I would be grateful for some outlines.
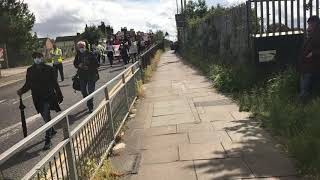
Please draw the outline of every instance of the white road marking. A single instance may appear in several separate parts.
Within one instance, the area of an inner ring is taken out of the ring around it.
[[[4,138],[6,139],[12,135],[16,134],[17,131],[21,129],[21,122],[19,122],[4,129],[0,130],[0,141],[4,140],[2,139]],[[26,119],[26,124],[31,123],[41,117],[40,113],[30,117]]]
[[[24,100],[25,100],[33,96],[31,95],[28,96],[21,99]],[[16,104],[20,102],[20,100],[17,100],[12,103],[15,104]]]
[[[0,100],[0,104],[8,100],[4,99],[2,100]]]
[[[0,84],[0,88],[14,83],[24,80],[24,78],[20,79],[13,80]]]

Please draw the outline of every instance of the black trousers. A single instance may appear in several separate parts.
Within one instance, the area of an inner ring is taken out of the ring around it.
[[[63,64],[61,63],[57,64],[53,64],[53,67],[55,71],[56,77],[58,80],[58,71],[59,71],[61,79],[61,81],[64,81]]]
[[[111,67],[113,64],[113,60],[114,56],[113,58],[113,52],[112,51],[108,51],[107,54]]]

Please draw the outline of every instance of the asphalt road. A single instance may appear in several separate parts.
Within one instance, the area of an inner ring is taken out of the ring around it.
[[[23,139],[23,135],[20,121],[19,98],[16,94],[16,91],[24,85],[24,80],[16,83],[9,85],[0,88],[0,154],[6,150],[22,139]],[[41,157],[45,156],[47,152],[41,150],[44,144],[44,134],[42,137],[30,144],[28,148],[24,149],[23,152],[15,156],[6,162],[3,167],[0,168],[5,170],[2,172],[7,179],[20,179],[24,175],[38,162]],[[64,95],[64,100],[61,106],[62,110],[66,109],[77,102],[82,99],[81,93],[79,92],[75,93],[72,87],[72,77],[76,71],[71,62],[64,65],[65,82],[58,82]],[[44,124],[41,116],[37,114],[33,104],[30,92],[23,95],[23,102],[26,107],[25,112],[27,119],[28,135]],[[100,78],[96,85],[96,89],[100,87],[125,69],[122,62],[118,63],[112,68],[108,65],[101,65],[99,72]],[[86,106],[84,106],[72,114],[70,122],[71,124],[71,129],[75,127],[78,124],[88,115]],[[53,144],[56,144],[62,140],[62,130],[58,128],[58,133],[53,140]],[[104,94],[99,94],[94,101],[96,106],[104,98]],[[52,118],[59,114],[52,111]]]

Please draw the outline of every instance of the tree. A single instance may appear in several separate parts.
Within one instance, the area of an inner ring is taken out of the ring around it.
[[[159,42],[163,40],[165,36],[164,35],[163,31],[159,30],[155,33],[154,37],[155,41]]]
[[[38,48],[36,43],[37,41],[37,36],[31,33],[32,28],[35,22],[35,16],[29,10],[27,4],[22,1],[12,0],[0,0],[0,43],[6,43],[7,47],[9,62],[9,66],[14,66],[19,64],[26,63],[26,61],[31,59],[31,55],[32,51]]]
[[[189,18],[203,18],[208,12],[208,7],[205,0],[199,0],[196,2],[192,1],[188,1],[188,2],[185,9],[185,13],[188,19]]]
[[[94,26],[89,26],[89,28],[86,24],[85,30],[81,35],[82,38],[87,40],[90,45],[91,43],[91,45],[97,42],[99,42],[100,38],[102,37],[102,33],[100,29],[97,27],[93,25]]]

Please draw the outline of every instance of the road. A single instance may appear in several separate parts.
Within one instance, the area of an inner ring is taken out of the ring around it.
[[[3,152],[22,139],[23,139],[23,135],[20,120],[19,99],[15,92],[24,85],[24,80],[16,83],[9,85],[0,88],[0,112],[1,116],[0,125],[0,153]],[[38,162],[40,158],[44,156],[47,152],[42,151],[44,136],[33,143],[20,154],[10,159],[1,169],[5,169],[3,173],[7,179],[19,179]],[[77,102],[82,99],[81,93],[76,91],[76,94],[72,88],[72,77],[76,71],[71,61],[70,63],[64,64],[65,81],[59,83],[65,99],[61,105],[62,110],[66,109]],[[37,114],[33,104],[30,92],[23,95],[23,102],[26,107],[25,112],[27,119],[28,134],[32,133],[33,131],[42,126],[44,122],[39,114]],[[122,62],[118,63],[112,68],[108,65],[101,65],[99,72],[100,78],[97,84],[96,89],[106,83],[111,79],[124,70]],[[83,108],[71,115],[71,129],[75,127],[78,124],[88,115],[86,106],[83,106]],[[58,128],[58,133],[53,140],[53,144],[61,141],[62,137],[62,130]],[[95,98],[95,106],[104,98],[104,94],[99,94],[97,98]],[[54,117],[59,114],[52,111],[51,115]]]

